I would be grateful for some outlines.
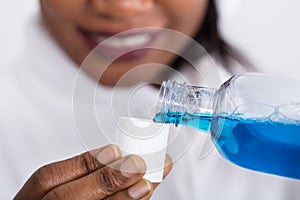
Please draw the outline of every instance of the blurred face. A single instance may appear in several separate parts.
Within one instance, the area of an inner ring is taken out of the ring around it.
[[[165,28],[180,32],[188,36],[193,37],[198,30],[206,13],[208,0],[106,0],[41,0],[41,8],[44,21],[49,30],[67,54],[71,57],[73,61],[80,65],[86,57],[99,43],[112,36],[131,29],[152,27]],[[100,82],[107,85],[114,85],[118,79],[130,70],[143,64],[150,63],[158,63],[166,65],[170,65],[177,56],[164,51],[156,50],[138,50],[127,54],[114,61],[106,70],[101,77]],[[99,51],[99,60],[103,60],[108,59],[123,50],[134,48],[141,48],[157,41],[162,31],[151,31],[139,29],[131,33],[124,34],[109,41]],[[103,66],[99,65],[86,71],[92,76]]]

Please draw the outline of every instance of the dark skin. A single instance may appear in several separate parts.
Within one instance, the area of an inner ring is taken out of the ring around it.
[[[101,43],[103,38],[136,28],[141,28],[153,27],[177,31],[193,38],[201,25],[207,11],[208,0],[131,0],[40,0],[41,8],[41,14],[45,26],[56,41],[70,58],[79,66],[93,48],[89,42]],[[102,199],[150,199],[152,193],[159,184],[153,184],[142,178],[146,170],[145,162],[139,157],[133,154],[123,158],[118,147],[109,145],[60,162],[51,163],[35,171],[15,197],[16,200],[77,199],[97,200]],[[113,86],[130,70],[141,65],[149,63],[156,63],[166,65],[173,63],[177,56],[163,51],[153,50],[142,56],[135,56],[134,59],[117,60],[109,66],[99,81],[103,85]],[[109,44],[105,50],[116,52],[121,48],[127,48],[126,44],[130,39],[137,47],[145,45],[145,40],[150,38],[150,42],[156,39],[147,32],[143,32],[120,38]],[[86,68],[87,73],[92,77],[103,70],[101,55],[95,67]],[[164,173],[165,177],[170,171],[172,167],[171,159],[167,156]],[[129,168],[139,169],[132,173],[123,173]],[[152,74],[143,74],[150,78],[158,74],[151,72]],[[100,154],[106,149],[106,156]],[[178,45],[180,49],[184,46]]]
[[[124,157],[121,156],[120,149],[114,145],[110,145],[88,152],[82,154],[66,160],[53,163],[44,166],[35,171],[15,197],[14,200],[44,200],[49,199],[53,200],[64,199],[74,199],[72,200],[81,199],[91,200],[102,199],[108,199],[112,200],[117,199],[141,199],[145,200],[150,198],[154,189],[160,184],[156,183],[151,183],[142,177],[146,170],[146,166],[142,158],[136,155],[131,155]],[[114,156],[112,153],[110,158],[106,157],[105,160],[109,160],[109,164],[102,164],[101,160],[97,159],[97,154],[106,149],[114,149]],[[131,172],[124,173],[124,169],[120,166],[127,161],[131,162],[133,159],[135,163],[132,165],[138,165],[138,168]],[[167,156],[164,173],[164,177],[171,171],[172,163],[169,157]],[[142,197],[137,198],[136,194],[131,191],[136,189],[140,189],[143,191],[138,195],[142,195]]]
[[[143,32],[143,28],[157,28],[168,29],[185,34],[187,36],[193,38],[202,24],[207,10],[208,0],[144,0],[79,0],[75,1],[71,0],[40,0],[42,17],[46,26],[52,35],[66,53],[76,64],[80,65],[93,48],[88,41],[92,40],[93,43],[100,44],[102,40],[99,38],[113,35],[137,28]],[[177,55],[157,50],[152,50],[142,56],[135,56],[134,59],[118,59],[110,65],[102,76],[100,82],[105,85],[113,86],[125,73],[134,68],[147,63],[157,63],[165,65],[170,65],[177,57]],[[103,70],[103,58],[100,56],[96,67],[89,67],[86,71],[92,77]],[[110,46],[109,50],[116,51],[125,47],[120,44]],[[126,39],[120,38],[122,44],[126,43]],[[88,37],[81,32],[88,32]],[[168,41],[165,48],[171,43],[176,44]],[[184,47],[179,45],[179,49]],[[105,48],[104,52],[108,51]],[[100,77],[93,77],[97,79]]]

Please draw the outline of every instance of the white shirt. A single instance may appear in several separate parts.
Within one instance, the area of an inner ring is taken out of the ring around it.
[[[34,20],[27,28],[28,43],[21,58],[12,65],[0,70],[0,88],[1,93],[0,106],[0,130],[1,134],[0,145],[0,199],[11,199],[33,172],[42,165],[67,158],[99,146],[113,142],[115,129],[114,115],[115,111],[111,99],[117,100],[118,94],[125,93],[132,90],[132,88],[124,88],[117,92],[107,87],[99,86],[95,93],[95,111],[100,127],[96,127],[93,120],[85,117],[96,118],[86,111],[89,107],[84,96],[78,100],[78,109],[74,115],[72,100],[73,87],[78,69],[45,31],[38,21]],[[168,177],[155,191],[152,199],[185,199],[189,200],[193,199],[214,200],[218,199],[227,200],[281,200],[285,199],[296,200],[300,198],[300,181],[272,175],[265,174],[237,167],[221,157],[209,141],[209,135],[183,127],[177,128],[173,127],[170,135],[170,143],[168,151],[174,162],[174,168]],[[127,105],[126,109],[131,116],[148,117],[157,99],[158,90],[148,87],[144,87],[135,93]],[[96,84],[87,77],[84,81],[87,87],[94,88]]]

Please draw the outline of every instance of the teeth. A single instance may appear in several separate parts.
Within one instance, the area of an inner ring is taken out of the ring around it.
[[[110,38],[99,36],[98,35],[97,39],[99,42],[104,42],[103,45],[114,48],[124,48],[135,47],[139,47],[144,45],[149,42],[151,38],[149,34],[137,34],[139,35],[134,35],[125,37],[121,37],[115,36]]]

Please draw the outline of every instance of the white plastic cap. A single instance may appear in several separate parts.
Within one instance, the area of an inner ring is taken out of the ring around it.
[[[165,124],[155,123],[150,120],[134,118],[120,117],[118,120],[117,128],[116,141],[116,145],[118,145],[122,151],[124,157],[129,154],[137,154],[143,158],[147,166],[147,171],[144,178],[152,182],[161,182],[163,178],[164,165],[168,140],[169,125]]]

